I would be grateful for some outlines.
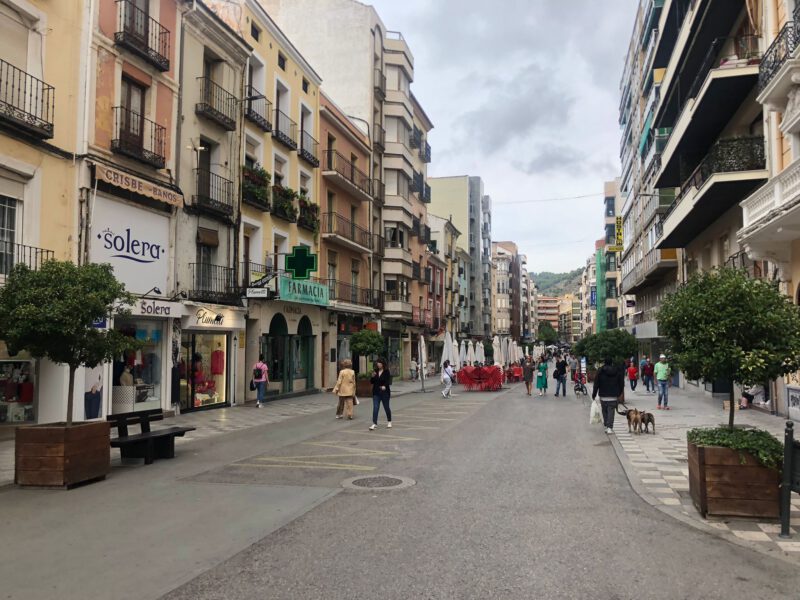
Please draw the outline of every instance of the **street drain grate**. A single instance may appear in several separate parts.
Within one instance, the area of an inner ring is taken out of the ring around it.
[[[412,486],[416,483],[413,479],[393,475],[377,474],[379,475],[361,476],[350,478],[342,482],[343,488],[365,491],[398,490]]]

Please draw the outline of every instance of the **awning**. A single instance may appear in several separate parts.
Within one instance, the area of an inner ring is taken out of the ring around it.
[[[649,137],[652,125],[654,115],[654,111],[652,109],[648,115],[645,121],[644,127],[641,135],[638,150],[640,156],[643,156]]]

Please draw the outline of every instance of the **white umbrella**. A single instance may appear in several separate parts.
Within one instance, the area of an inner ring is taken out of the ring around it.
[[[452,344],[452,355],[453,359],[451,362],[456,370],[457,370],[461,367],[462,363],[460,359],[460,355],[458,343],[454,340]]]
[[[524,348],[524,356],[527,358],[529,355],[529,347],[526,345]]]
[[[502,358],[501,364],[504,366],[508,364],[508,351],[509,345],[508,338],[502,338],[501,348]]]
[[[471,339],[468,344],[467,351],[467,361],[469,365],[472,365],[476,362],[474,346]]]
[[[476,349],[476,361],[482,364],[486,363],[485,362],[485,354],[483,342],[481,341],[475,343]]]
[[[512,341],[509,350],[509,364],[513,364],[518,362],[518,352],[517,345],[516,341]]]
[[[502,353],[501,344],[500,340],[498,336],[494,336],[492,343],[493,351],[493,359],[495,364],[500,364],[502,361]]]
[[[453,347],[452,340],[450,332],[446,332],[445,334],[443,347],[440,364],[442,367],[447,360],[450,364],[454,364],[455,358],[452,354]]]
[[[460,343],[460,347],[458,355],[459,357],[459,366],[463,366],[467,360],[467,351],[466,344],[463,339]]]
[[[419,341],[420,370],[421,376],[423,379],[426,378],[427,370],[427,351],[424,336],[420,334]]]

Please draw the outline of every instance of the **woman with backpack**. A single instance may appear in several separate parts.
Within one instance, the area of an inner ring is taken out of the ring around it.
[[[261,407],[265,400],[266,388],[269,382],[268,377],[268,368],[264,361],[263,353],[253,366],[253,376],[252,380],[255,386],[255,389],[257,393],[257,408],[261,408]]]

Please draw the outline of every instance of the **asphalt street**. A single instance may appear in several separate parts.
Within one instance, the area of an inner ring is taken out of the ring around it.
[[[800,597],[800,574],[795,566],[729,543],[686,526],[647,505],[632,491],[609,441],[599,426],[588,426],[588,406],[581,398],[527,397],[521,384],[497,394],[461,392],[450,401],[432,393],[396,409],[393,428],[367,432],[369,406],[362,405],[355,422],[330,421],[330,427],[317,427],[318,435],[272,447],[195,473],[190,479],[193,484],[270,489],[324,488],[325,493],[296,518],[163,597],[170,600],[227,599],[479,599],[500,598],[541,599],[783,599]],[[379,473],[414,479],[417,485],[394,491],[348,490],[330,494],[345,478]]]

